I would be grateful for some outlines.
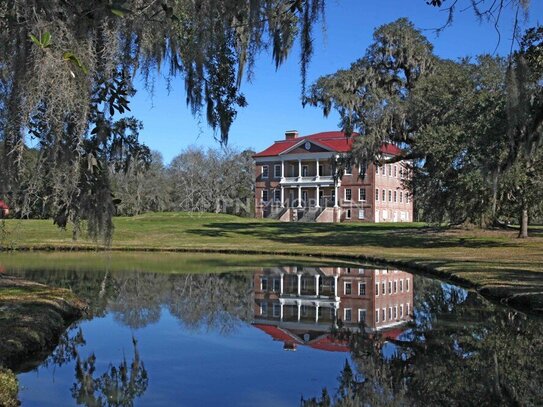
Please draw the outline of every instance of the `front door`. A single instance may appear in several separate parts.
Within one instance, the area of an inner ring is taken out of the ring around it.
[[[301,204],[305,207],[309,206],[308,205],[308,192],[306,191],[302,191],[302,197],[303,203]]]

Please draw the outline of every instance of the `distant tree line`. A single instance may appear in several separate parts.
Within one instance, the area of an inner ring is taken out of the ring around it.
[[[139,154],[120,160],[111,159],[108,168],[115,215],[129,216],[151,211],[180,211],[226,213],[247,216],[251,214],[254,203],[254,164],[252,158],[253,152],[249,150],[239,151],[232,148],[213,148],[189,147],[176,156],[169,165],[165,164],[159,152],[148,150],[144,145]],[[20,218],[54,218],[56,206],[51,199],[51,190],[56,187],[55,179],[46,177],[35,178],[31,175],[32,163],[26,171],[22,171],[23,176],[20,186],[23,192],[7,197],[17,211],[13,215]],[[26,149],[25,154],[29,156],[28,164],[40,153],[35,149]],[[137,138],[138,129],[134,129],[133,136]],[[26,201],[14,202],[13,197]]]

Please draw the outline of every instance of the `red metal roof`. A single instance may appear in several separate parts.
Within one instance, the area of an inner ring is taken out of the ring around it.
[[[263,331],[267,334],[271,336],[273,340],[283,342],[287,344],[292,344],[307,345],[312,348],[319,350],[334,352],[347,352],[350,350],[347,341],[340,341],[333,339],[331,335],[323,336],[308,342],[307,343],[302,341],[294,335],[291,334],[287,331],[273,325],[259,324],[253,324],[253,326]]]
[[[345,133],[340,131],[330,131],[328,132],[323,132],[288,140],[283,140],[277,141],[272,145],[264,150],[254,155],[253,157],[269,157],[276,156],[283,153],[303,140],[310,140],[332,151],[341,153],[350,151],[355,137],[357,137],[359,133],[353,133],[351,137],[347,137]],[[401,149],[392,144],[386,143],[381,148],[381,152],[387,154],[396,155],[400,153]]]

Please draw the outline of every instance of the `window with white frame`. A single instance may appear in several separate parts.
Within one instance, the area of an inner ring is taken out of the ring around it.
[[[379,282],[376,282],[375,287],[375,296],[379,296]]]
[[[383,322],[387,321],[386,320],[386,310],[384,307],[381,311],[381,317]]]
[[[388,293],[389,295],[392,294],[392,281],[389,281],[388,284]]]
[[[397,191],[394,191],[393,194],[393,201],[396,202],[397,202]]]
[[[358,211],[358,219],[365,219],[365,209],[361,208]]]
[[[347,209],[346,212],[346,219],[351,219],[351,209]]]
[[[367,313],[366,309],[358,309],[358,322],[361,323],[365,323],[366,319]]]
[[[382,294],[385,295],[386,293],[386,282],[382,282]]]
[[[364,188],[360,188],[359,191],[359,201],[366,201],[366,189]]]
[[[274,278],[273,281],[273,288],[272,288],[274,292],[279,292],[280,290],[280,279]]]
[[[352,166],[347,166],[345,169],[344,174],[347,175],[352,175]]]
[[[379,201],[379,189],[376,189],[375,192],[375,200],[378,201]]]
[[[378,323],[379,321],[379,310],[375,310],[375,322]]]
[[[403,318],[404,314],[404,307],[403,305],[404,304],[400,305],[400,318]]]
[[[409,316],[410,314],[410,305],[408,302],[406,305],[406,315]]]
[[[267,291],[268,287],[268,279],[266,277],[262,277],[261,280],[261,290],[263,291]]]
[[[352,294],[352,283],[350,282],[345,282],[344,285],[344,293],[345,295],[349,295]]]
[[[359,285],[359,296],[365,296],[366,294],[366,283],[364,282],[360,282]]]
[[[345,191],[345,200],[347,201],[351,201],[352,197],[352,192],[351,188],[346,188]]]
[[[386,191],[384,188],[382,191],[382,201],[385,202],[386,200]]]
[[[405,199],[407,204],[409,204],[409,200],[410,196],[409,198],[409,193],[406,192],[405,195]]]
[[[273,306],[273,317],[277,318],[280,317],[280,311],[281,307],[279,303],[274,303]]]
[[[269,191],[265,189],[263,190],[262,191],[262,201],[264,202],[268,202],[269,198]]]
[[[400,292],[403,292],[403,280],[399,280],[399,284]]]
[[[388,312],[389,320],[392,320],[392,307],[389,307]]]
[[[410,280],[408,279],[406,279],[405,282],[405,287],[406,291],[409,291],[409,284]]]
[[[394,177],[397,177],[397,167],[398,166],[394,165],[393,174]]]
[[[392,202],[392,191],[390,190],[388,190],[388,201],[391,202]]]
[[[395,320],[398,319],[398,308],[397,304],[394,308],[394,318]]]
[[[403,193],[401,190],[399,193],[399,202],[402,203],[403,201]]]
[[[378,175],[379,175],[379,167],[377,164],[375,167],[375,174]]]
[[[274,177],[277,178],[281,178],[281,165],[277,164],[275,165],[274,166]]]
[[[269,166],[267,165],[263,165],[262,168],[262,178],[268,178],[269,176]]]
[[[260,305],[260,314],[263,316],[267,316],[268,312],[268,303],[266,302],[262,302]]]
[[[281,190],[279,189],[275,189],[274,192],[274,201],[276,202],[280,202],[281,200]]]
[[[395,280],[393,285],[394,287],[394,293],[397,293],[397,280]]]
[[[348,308],[344,309],[344,321],[347,322],[351,322],[352,320],[352,310],[351,308]]]
[[[391,174],[392,172],[391,168],[391,164],[387,164],[387,168],[388,176],[389,176],[393,175]]]

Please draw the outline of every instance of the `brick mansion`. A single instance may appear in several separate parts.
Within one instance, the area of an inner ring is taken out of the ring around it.
[[[255,210],[256,218],[269,218],[285,221],[346,222],[358,221],[363,222],[411,222],[413,218],[413,200],[404,185],[407,174],[406,162],[402,161],[381,166],[370,164],[361,178],[361,168],[354,166],[345,170],[341,177],[334,177],[334,162],[340,155],[350,151],[356,134],[348,138],[343,132],[325,132],[299,137],[297,131],[287,131],[284,140],[277,141],[266,149],[254,155],[256,166]],[[381,149],[382,157],[387,158],[399,155],[402,151],[394,144],[382,144]]]

